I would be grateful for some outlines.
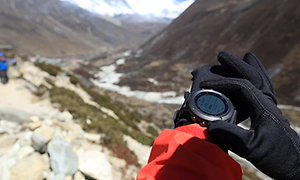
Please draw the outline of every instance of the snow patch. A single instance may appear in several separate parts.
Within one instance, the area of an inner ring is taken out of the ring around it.
[[[188,0],[183,2],[179,2],[176,0],[162,0],[164,1],[158,0],[132,0],[116,1],[110,0],[112,1],[102,0],[60,0],[65,1],[78,5],[80,7],[89,11],[103,15],[114,16],[125,14],[136,15],[136,14],[144,16],[157,18],[157,17],[161,18],[165,18],[174,19],[177,17],[195,1],[193,0]]]
[[[120,79],[123,75],[122,73],[118,73],[116,72],[117,66],[126,62],[125,58],[121,59],[120,59],[115,63],[117,64],[113,64],[106,66],[101,67],[100,72],[94,76],[98,79],[90,79],[92,83],[96,84],[95,85],[108,90],[113,91],[128,97],[134,97],[151,102],[165,103],[170,104],[182,104],[184,100],[183,96],[177,97],[176,96],[176,92],[172,91],[166,92],[155,92],[135,91],[131,90],[131,88],[127,86],[122,86],[122,87],[115,84],[119,83]],[[149,81],[153,83],[159,83],[154,79],[149,78]]]

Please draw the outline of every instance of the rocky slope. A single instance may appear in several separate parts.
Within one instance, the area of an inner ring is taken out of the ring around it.
[[[151,144],[154,138],[149,138],[157,135],[159,129],[151,122],[145,121],[146,117],[135,112],[131,113],[125,107],[119,109],[123,112],[107,108],[114,108],[109,100],[97,93],[93,93],[74,82],[75,77],[65,76],[65,72],[60,72],[54,76],[54,70],[47,72],[40,70],[31,61],[22,62],[20,58],[16,58],[23,71],[23,78],[19,78],[19,73],[13,68],[9,69],[10,82],[6,85],[0,85],[0,93],[7,97],[0,99],[0,180],[10,180],[26,179],[41,180],[45,179],[49,180],[72,179],[76,180],[91,179],[135,179],[137,173],[141,167],[146,164]],[[139,142],[133,139],[137,134],[141,137]],[[126,121],[126,116],[131,116],[132,123]],[[71,95],[72,102],[65,97]],[[140,123],[134,121],[138,116]],[[90,115],[89,119],[84,115]],[[103,130],[103,124],[107,130]],[[79,100],[80,106],[76,104]],[[141,142],[148,144],[144,146]],[[71,104],[64,104],[60,101]]]
[[[295,0],[288,1],[272,0],[245,0],[241,1],[229,0],[222,1],[218,0],[204,1],[206,0],[198,0],[163,31],[144,44],[136,53],[132,61],[124,65],[119,71],[124,72],[128,72],[128,78],[123,79],[123,84],[130,85],[136,88],[143,88],[133,84],[134,80],[141,83],[146,83],[149,77],[153,78],[159,82],[156,87],[154,85],[151,89],[171,89],[179,91],[183,91],[190,86],[190,72],[197,67],[207,64],[212,64],[216,63],[216,56],[219,51],[224,50],[229,51],[241,57],[248,51],[254,52],[262,61],[265,66],[269,71],[275,83],[276,89],[280,102],[288,104],[300,105],[299,96],[299,88],[300,66],[298,62],[300,57],[298,53],[300,39],[298,26],[300,17],[300,13],[299,2]]]
[[[30,177],[34,180],[55,180],[114,179],[135,179],[137,173],[147,162],[152,142],[162,128],[173,126],[172,115],[176,106],[146,102],[133,97],[129,98],[116,93],[107,91],[93,86],[87,87],[79,80],[79,74],[70,74],[58,67],[40,62],[39,58],[31,58],[24,62],[17,56],[18,63],[23,72],[23,78],[19,78],[19,74],[14,67],[9,69],[10,82],[6,85],[0,85],[0,92],[5,98],[0,98],[0,180],[15,180]],[[242,166],[245,172],[244,179],[249,180],[267,179],[246,161],[236,156],[232,155]],[[300,117],[300,108],[284,106],[280,107],[289,113],[291,119]],[[300,128],[294,126],[298,133]]]
[[[93,14],[70,3],[58,0],[2,0],[0,3],[0,42],[11,44],[21,53],[41,54],[45,56],[54,57],[68,56],[72,55],[97,53],[120,48],[129,48],[141,43],[165,27],[164,23],[137,23],[125,22],[109,17],[100,17],[99,15]]]

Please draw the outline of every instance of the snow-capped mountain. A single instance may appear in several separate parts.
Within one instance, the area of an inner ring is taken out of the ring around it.
[[[90,11],[96,13],[103,15],[113,16],[132,15],[144,16],[148,19],[155,18],[160,18],[173,19],[177,17],[195,1],[193,0],[61,0],[76,4],[81,7]]]

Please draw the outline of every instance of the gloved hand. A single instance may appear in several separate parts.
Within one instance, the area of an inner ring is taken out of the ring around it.
[[[277,105],[277,100],[275,96],[275,92],[273,86],[269,77],[268,76],[266,71],[261,63],[254,54],[250,53],[246,54],[243,61],[228,52],[220,52],[218,56],[218,60],[221,65],[209,66],[204,66],[195,70],[192,72],[193,78],[193,82],[191,92],[193,92],[203,88],[202,86],[200,89],[200,84],[205,81],[221,80],[228,80],[229,77],[233,78],[246,79],[250,81],[254,86],[265,94],[271,100]],[[242,100],[238,97],[233,95],[230,99],[234,104],[237,109],[238,113],[237,119],[237,123],[239,123],[246,119],[250,117],[249,110],[245,107]]]
[[[300,179],[300,139],[295,131],[291,129],[288,120],[282,114],[276,105],[276,99],[273,86],[264,68],[259,60],[251,53],[246,54],[243,61],[236,57],[226,52],[220,52],[218,59],[221,64],[224,71],[222,77],[216,78],[211,78],[197,79],[202,72],[198,71],[194,75],[194,84],[193,88],[198,88],[213,89],[222,93],[230,98],[240,114],[240,118],[245,118],[250,115],[251,121],[251,128],[247,130],[232,124],[222,121],[217,121],[209,123],[207,130],[208,133],[215,143],[230,150],[240,156],[248,160],[264,173],[275,179],[289,180]]]

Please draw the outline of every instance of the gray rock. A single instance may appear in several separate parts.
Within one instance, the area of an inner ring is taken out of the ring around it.
[[[46,151],[46,147],[47,143],[51,140],[54,135],[55,131],[53,128],[44,125],[37,129],[36,129],[32,135],[32,145],[36,151],[43,153]]]
[[[53,171],[56,174],[72,175],[75,174],[78,168],[78,159],[77,155],[73,152],[71,144],[62,139],[55,137],[48,145],[47,149],[49,154],[50,154],[50,164]]]
[[[31,115],[23,111],[11,108],[0,108],[0,119],[3,120],[7,120],[15,122],[19,122],[19,123],[28,121],[30,116]]]
[[[33,148],[37,151],[43,153],[46,151],[47,145],[47,144],[49,141],[47,138],[39,134],[35,133],[33,133],[31,137],[32,143]]]

